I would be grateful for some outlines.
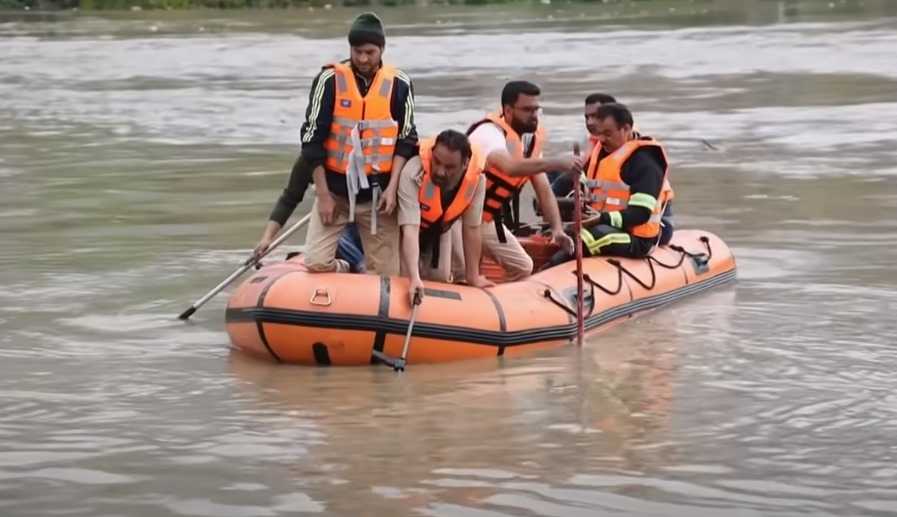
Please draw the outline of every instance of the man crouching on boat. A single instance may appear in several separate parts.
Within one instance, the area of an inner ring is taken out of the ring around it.
[[[494,285],[479,273],[482,243],[480,232],[485,194],[485,178],[482,173],[485,165],[485,156],[476,146],[472,147],[465,134],[452,130],[445,130],[434,139],[420,140],[419,156],[410,159],[401,172],[398,190],[400,240],[403,274],[410,278],[409,298],[412,305],[415,293],[423,294],[422,278],[447,283],[452,282],[452,246],[463,245],[466,282],[472,286],[485,287]]]
[[[586,169],[589,192],[589,202],[596,215],[584,220],[581,235],[584,250],[589,256],[606,255],[639,258],[649,254],[659,239],[661,218],[666,204],[673,194],[667,178],[668,162],[664,147],[653,138],[633,133],[633,116],[627,106],[617,103],[608,103],[600,106],[596,111],[598,144],[592,149]],[[553,265],[572,259],[572,254],[560,251],[549,263]]]

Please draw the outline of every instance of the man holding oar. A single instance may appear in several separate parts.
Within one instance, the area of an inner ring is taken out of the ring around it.
[[[534,262],[504,223],[503,216],[506,206],[530,180],[543,213],[551,228],[553,242],[572,253],[574,242],[564,233],[558,206],[545,172],[549,170],[574,171],[579,169],[579,162],[574,157],[542,159],[542,149],[545,144],[545,132],[539,121],[541,91],[537,85],[526,81],[513,81],[506,84],[501,94],[501,111],[490,114],[470,127],[468,133],[471,143],[480,146],[486,154],[486,191],[481,232],[484,250],[504,269],[509,280],[519,280],[531,274]]]
[[[585,98],[584,117],[587,134],[583,145],[586,150],[586,156],[590,155],[596,146],[600,145],[599,133],[601,129],[601,124],[598,116],[598,112],[601,106],[617,102],[613,96],[603,93],[592,93]],[[667,178],[664,185],[667,195],[666,203],[661,222],[661,232],[658,244],[664,245],[670,242],[674,231],[672,208],[672,201],[674,194],[669,185],[669,178]],[[567,175],[558,175],[552,183],[552,189],[557,197],[567,196],[572,190],[573,176]],[[632,133],[634,138],[640,138],[640,132],[633,126]]]
[[[598,214],[583,221],[580,234],[586,253],[591,256],[608,255],[637,258],[647,256],[659,240],[661,216],[672,192],[667,180],[668,160],[663,146],[654,139],[634,132],[632,114],[625,105],[610,102],[599,107],[596,113],[599,144],[594,147],[589,158],[586,175],[588,180],[591,207]],[[559,251],[546,267],[570,260],[573,255]]]
[[[413,94],[410,79],[401,71],[381,61],[386,36],[380,19],[373,13],[364,13],[356,18],[348,35],[351,51],[349,60],[324,67],[312,83],[306,121],[302,128],[302,161],[313,170],[316,196],[306,240],[306,264],[312,272],[348,272],[347,262],[335,258],[340,236],[347,223],[353,221],[358,223],[368,268],[380,274],[398,274],[397,229],[395,214],[398,174],[408,158],[417,154],[417,138],[413,115]],[[283,216],[274,219],[273,215],[258,246],[265,247],[281,228]]]

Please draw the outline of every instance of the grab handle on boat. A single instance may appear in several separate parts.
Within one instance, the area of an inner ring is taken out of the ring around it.
[[[329,292],[326,288],[316,288],[310,299],[309,303],[313,305],[324,306],[330,306],[332,303],[332,299]],[[322,300],[318,300],[322,297],[325,298]]]

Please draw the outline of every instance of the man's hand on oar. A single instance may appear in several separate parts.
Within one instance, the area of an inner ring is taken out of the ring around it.
[[[228,286],[237,278],[252,267],[263,257],[272,251],[299,229],[308,224],[312,214],[307,214],[273,241],[267,244],[263,250],[260,251],[261,241],[248,259],[230,275],[205,295],[194,303],[187,309],[179,315],[179,319],[186,320],[198,309],[219,292]]]

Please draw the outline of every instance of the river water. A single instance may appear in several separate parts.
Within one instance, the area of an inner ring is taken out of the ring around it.
[[[738,262],[739,282],[620,325],[586,343],[524,358],[412,367],[401,377],[384,368],[316,369],[268,364],[229,350],[221,295],[184,324],[175,316],[231,271],[254,244],[292,163],[311,79],[321,64],[346,56],[347,9],[225,13],[215,12],[6,16],[0,26],[0,516],[161,516],[384,515],[474,516],[717,515],[884,515],[897,513],[897,353],[895,347],[897,204],[897,8],[893,2],[716,2],[382,9],[388,28],[387,58],[404,68],[415,82],[418,126],[424,135],[446,127],[462,128],[496,104],[504,81],[524,77],[540,84],[554,151],[564,150],[582,134],[581,99],[593,90],[613,93],[633,108],[640,129],[667,142],[673,164],[678,224],[713,231],[731,244]]]

